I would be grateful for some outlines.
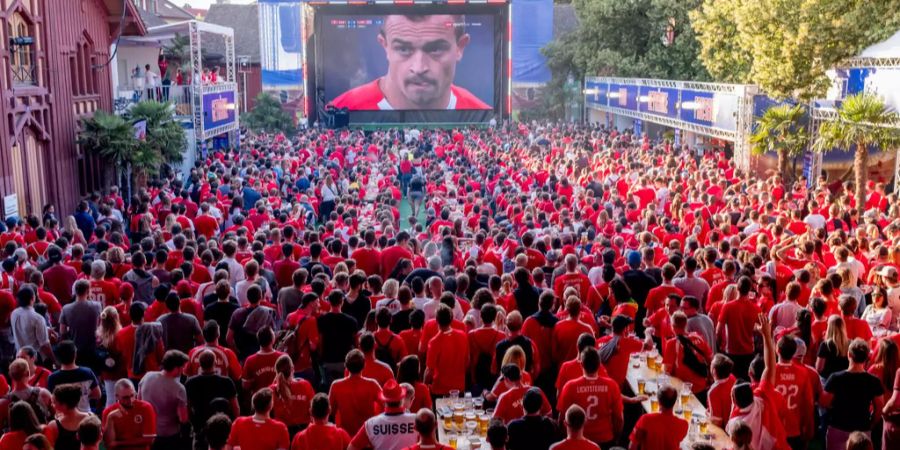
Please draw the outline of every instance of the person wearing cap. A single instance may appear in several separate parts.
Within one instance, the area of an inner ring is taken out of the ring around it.
[[[451,450],[454,448],[440,443],[436,436],[437,421],[435,415],[430,409],[422,408],[415,415],[415,429],[417,437],[416,443],[405,448],[403,450]]]
[[[892,266],[887,265],[882,267],[877,272],[880,277],[887,294],[887,303],[894,317],[900,317],[900,274],[896,268]]]
[[[624,423],[623,411],[624,407],[620,387],[621,383],[609,378],[598,375],[601,364],[601,357],[597,350],[588,347],[582,354],[583,376],[568,382],[563,388],[557,401],[557,411],[569,411],[570,407],[577,406],[585,409],[586,422],[582,422],[584,426],[584,436],[591,441],[600,445],[605,448],[614,443],[622,431]]]
[[[601,361],[608,372],[610,377],[616,382],[617,386],[621,386],[624,382],[626,376],[627,368],[631,354],[637,352],[644,350],[644,342],[634,337],[627,334],[629,328],[634,321],[629,317],[624,315],[615,315],[612,320],[612,329],[613,333],[597,340]]]
[[[383,403],[384,412],[367,420],[355,435],[349,445],[347,450],[361,450],[365,449],[386,450],[401,450],[411,446],[417,442],[416,425],[416,415],[405,410],[404,403],[407,393],[405,388],[391,378],[384,386],[379,396],[379,400]]]

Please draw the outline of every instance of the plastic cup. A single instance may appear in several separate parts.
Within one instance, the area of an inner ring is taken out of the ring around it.
[[[456,403],[456,402],[459,398],[460,391],[458,390],[450,390],[449,394],[450,396],[451,403]]]
[[[658,399],[655,395],[650,398],[651,412],[655,413],[659,411],[659,404]]]

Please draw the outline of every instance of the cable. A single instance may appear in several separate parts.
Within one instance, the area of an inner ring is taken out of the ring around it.
[[[93,65],[92,68],[96,70],[101,69],[109,65],[116,56],[119,47],[119,43],[122,36],[124,30],[124,26],[125,18],[127,10],[127,2],[130,0],[122,0],[122,13],[120,19],[118,33],[115,43],[115,48],[111,55],[105,63],[98,65]]]

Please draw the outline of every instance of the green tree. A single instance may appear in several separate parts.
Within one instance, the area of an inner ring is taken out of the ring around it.
[[[778,166],[777,171],[783,178],[787,178],[787,167],[789,158],[799,155],[806,146],[809,137],[802,122],[805,114],[805,108],[801,105],[778,105],[767,110],[757,121],[757,127],[750,140],[752,144],[753,153],[760,155],[771,151],[777,153]]]
[[[137,143],[138,151],[142,153],[147,152],[154,153],[159,156],[159,161],[180,162],[183,158],[183,153],[186,147],[186,141],[183,128],[174,118],[174,106],[170,103],[162,103],[154,101],[143,101],[133,106],[127,113],[127,117],[133,124],[142,120],[147,120],[147,127],[146,140]],[[149,156],[142,159],[146,161],[154,161]]]
[[[794,98],[806,100],[824,96],[831,83],[825,72],[850,57],[857,55],[864,47],[887,37],[900,27],[900,0],[875,2],[860,0],[703,0],[702,5],[690,15],[700,46],[700,60],[716,80],[730,82],[749,82],[757,84],[768,94],[777,98]]]
[[[248,128],[256,132],[277,133],[283,133],[291,138],[296,132],[296,127],[290,114],[284,110],[279,100],[270,94],[263,92],[257,96],[253,110],[243,116],[242,121]]]
[[[821,124],[814,148],[819,151],[829,151],[834,148],[849,149],[855,145],[853,168],[856,206],[861,210],[865,208],[865,188],[868,172],[868,150],[873,147],[884,151],[895,150],[900,143],[900,116],[888,108],[880,97],[868,92],[847,97],[842,103],[836,119]]]
[[[123,117],[98,110],[91,117],[82,119],[82,129],[77,138],[78,144],[87,152],[92,152],[97,154],[112,165],[107,167],[114,169],[115,179],[119,181],[123,169],[131,162],[137,142],[134,137],[134,131],[132,125],[126,121]]]

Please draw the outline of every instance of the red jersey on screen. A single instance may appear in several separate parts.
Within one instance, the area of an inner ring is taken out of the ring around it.
[[[351,110],[388,110],[392,109],[386,100],[379,86],[380,78],[368,83],[354,88],[340,95],[331,102],[336,108],[347,108]],[[451,98],[451,105],[446,109],[463,110],[486,110],[492,108],[465,89],[451,84],[450,89],[455,102]]]

